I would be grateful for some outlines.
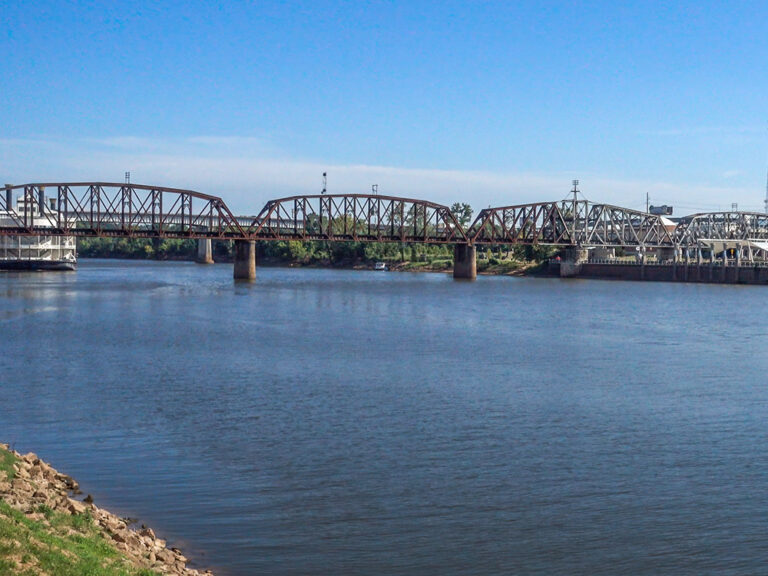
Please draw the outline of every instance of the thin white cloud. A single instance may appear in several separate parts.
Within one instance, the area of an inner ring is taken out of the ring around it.
[[[17,183],[49,181],[122,181],[125,171],[131,172],[133,182],[191,189],[221,196],[236,213],[257,213],[268,200],[291,195],[319,193],[322,187],[322,173],[328,173],[328,192],[333,193],[371,192],[371,184],[377,184],[379,194],[425,199],[440,203],[467,202],[477,211],[488,206],[499,206],[564,199],[568,194],[574,174],[580,177],[583,194],[590,200],[638,209],[644,207],[647,192],[655,204],[677,204],[687,209],[676,209],[676,215],[728,207],[732,201],[745,206],[755,202],[754,191],[736,187],[719,187],[652,181],[624,180],[598,174],[499,172],[463,170],[417,169],[378,165],[325,163],[321,161],[281,157],[257,138],[199,136],[185,139],[156,139],[135,137],[73,140],[40,139],[0,139],[0,181]]]

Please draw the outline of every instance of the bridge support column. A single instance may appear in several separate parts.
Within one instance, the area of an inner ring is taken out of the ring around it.
[[[675,262],[677,259],[677,252],[675,248],[659,248],[657,251],[657,258],[659,262]]]
[[[728,262],[727,247],[724,247],[722,254],[722,261],[723,263],[721,271],[721,277],[720,279],[723,283],[727,281],[729,261]]]
[[[608,260],[615,258],[615,248],[605,247],[595,247],[593,250],[593,259]]]
[[[560,277],[570,277],[577,276],[580,272],[583,263],[587,261],[589,257],[589,253],[588,249],[576,248],[570,248],[565,250],[565,256],[560,264]]]
[[[474,280],[477,276],[476,253],[476,248],[474,245],[462,244],[456,244],[454,247],[454,264],[453,275],[454,279],[465,279]]]
[[[256,250],[255,241],[247,240],[235,240],[234,251],[234,279],[251,281],[255,280],[256,274],[255,268],[256,258]]]
[[[198,248],[197,253],[196,262],[202,264],[210,264],[214,263],[212,255],[212,240],[208,238],[198,239]]]

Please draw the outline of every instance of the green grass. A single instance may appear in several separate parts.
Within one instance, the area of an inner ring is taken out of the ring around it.
[[[19,460],[10,452],[0,447],[0,480],[2,480],[4,475],[10,482],[15,476],[14,464]]]
[[[37,510],[45,515],[46,521],[38,521],[27,518],[24,514],[11,508],[7,503],[0,501],[0,576],[12,575],[29,576],[39,571],[45,574],[60,576],[154,576],[156,572],[132,567],[100,533],[89,515],[71,515],[55,512],[47,507],[41,507]],[[35,571],[28,569],[21,571],[18,560],[36,567]]]
[[[404,267],[404,269],[409,270],[421,269],[426,268],[429,266],[429,262],[425,262],[411,261],[412,262],[407,262]]]
[[[515,260],[500,260],[492,259],[486,267],[484,271],[493,272],[499,274],[506,274],[512,272],[521,268],[522,264]]]
[[[439,270],[452,268],[453,264],[453,258],[445,258],[443,259],[436,259],[429,262],[429,266],[433,269]]]
[[[34,520],[14,509],[4,501],[0,499],[0,576],[31,576],[35,574],[62,576],[153,576],[157,573],[144,569],[134,568],[102,534],[94,523],[90,514],[72,515],[56,512],[47,506],[40,506],[35,510],[45,517],[40,520]],[[0,448],[0,477],[13,478],[13,464],[17,459],[8,451]],[[22,570],[21,565],[35,567]]]

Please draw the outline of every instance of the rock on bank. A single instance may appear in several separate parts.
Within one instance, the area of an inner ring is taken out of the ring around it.
[[[7,445],[0,444],[0,573],[54,575],[62,571],[54,566],[82,564],[93,565],[107,573],[134,574],[141,576],[164,574],[199,576],[212,573],[186,568],[187,560],[178,549],[170,548],[148,528],[134,529],[123,519],[93,504],[90,498],[80,500],[72,497],[80,493],[78,484],[70,477],[57,471],[32,453],[23,455],[10,449]]]

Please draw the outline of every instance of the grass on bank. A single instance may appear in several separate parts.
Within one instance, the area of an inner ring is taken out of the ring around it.
[[[156,576],[156,572],[131,566],[98,528],[89,514],[72,515],[56,512],[43,505],[37,509],[39,519],[28,518],[25,514],[12,508],[7,502],[0,500],[0,576]],[[9,452],[0,447],[0,478],[12,477],[14,463],[17,459]]]
[[[1,447],[0,448],[0,481],[4,480],[11,481],[15,476],[15,471],[14,466],[18,459],[15,455]]]

